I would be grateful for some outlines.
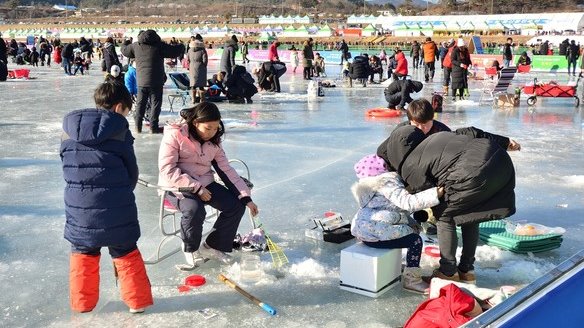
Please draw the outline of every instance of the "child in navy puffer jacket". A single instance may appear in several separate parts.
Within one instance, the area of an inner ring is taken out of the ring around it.
[[[121,285],[121,297],[133,313],[143,312],[145,307],[153,304],[151,288],[142,257],[136,245],[140,232],[134,193],[133,192],[138,179],[138,168],[133,147],[133,138],[126,118],[132,105],[131,97],[124,85],[116,82],[104,82],[95,90],[94,97],[97,108],[77,110],[66,115],[63,121],[63,134],[60,152],[66,184],[64,196],[66,214],[65,237],[72,245],[70,261],[70,298],[72,310],[78,312],[89,312],[95,308],[99,297],[99,264],[101,247],[108,247]]]

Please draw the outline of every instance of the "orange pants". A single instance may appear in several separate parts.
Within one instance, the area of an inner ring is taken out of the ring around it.
[[[99,298],[99,264],[100,256],[77,253],[72,253],[70,260],[70,298],[72,310],[78,312],[88,312],[94,310]],[[128,254],[119,258],[113,259],[114,265],[119,278],[121,289],[121,297],[128,307],[135,309],[143,308],[153,304],[151,291],[151,287],[140,252],[136,249]]]

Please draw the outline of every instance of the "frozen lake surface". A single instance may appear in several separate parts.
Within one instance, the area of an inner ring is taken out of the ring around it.
[[[0,322],[7,327],[400,327],[424,298],[395,287],[377,300],[338,289],[340,251],[354,241],[338,245],[315,241],[304,236],[304,231],[310,220],[329,210],[339,211],[349,221],[358,208],[349,188],[356,180],[352,165],[365,155],[372,153],[401,119],[365,120],[365,109],[386,105],[382,85],[347,88],[337,81],[337,87],[325,89],[326,97],[314,100],[307,97],[301,70],[294,74],[290,71],[282,78],[282,94],[258,94],[251,105],[219,104],[227,129],[224,144],[228,157],[242,159],[249,167],[254,185],[253,198],[260,208],[260,219],[275,242],[285,250],[290,263],[279,271],[272,270],[269,253],[261,254],[264,275],[257,284],[242,284],[248,291],[277,309],[278,315],[272,317],[217,280],[221,272],[239,283],[239,262],[226,266],[210,261],[196,271],[207,279],[206,285],[182,294],[176,289],[190,273],[178,272],[174,266],[182,262],[183,256],[178,254],[158,264],[147,266],[156,304],[140,315],[131,315],[120,299],[109,255],[105,250],[101,260],[100,302],[93,312],[83,315],[70,312],[68,294],[69,243],[63,239],[64,217],[62,170],[58,152],[60,142],[62,117],[70,110],[93,107],[93,90],[103,77],[95,64],[89,76],[66,77],[58,67],[32,69],[32,80],[16,80],[0,83],[0,141],[2,152],[0,165]],[[497,289],[500,285],[524,285],[534,280],[582,248],[584,237],[584,124],[582,110],[573,107],[573,100],[566,98],[540,98],[533,111],[528,110],[523,95],[519,109],[492,109],[490,102],[479,104],[482,81],[470,81],[471,98],[455,104],[445,100],[444,111],[436,118],[453,128],[472,126],[513,138],[523,145],[521,152],[511,152],[517,175],[517,212],[511,219],[567,228],[561,248],[532,256],[515,254],[482,244],[478,248],[476,267],[478,286]],[[145,259],[150,257],[160,238],[157,225],[159,200],[155,190],[138,185],[136,191],[142,235],[138,245]],[[157,181],[157,156],[161,135],[135,134],[135,145],[141,177],[152,182]],[[174,92],[168,82],[160,121],[177,119],[178,114],[169,112],[168,94]],[[441,90],[441,82],[428,83],[417,97]],[[540,79],[567,82],[568,76],[541,73]],[[338,76],[339,65],[329,65],[327,69],[332,80]],[[240,227],[241,234],[248,232],[251,226],[246,216]],[[423,257],[423,270],[430,272],[434,263]],[[206,320],[199,311],[206,309],[217,315]],[[411,73],[415,79],[424,80],[421,71]],[[215,72],[218,63],[211,63],[210,72]],[[514,83],[523,85],[526,79]],[[439,72],[435,80],[442,80]]]

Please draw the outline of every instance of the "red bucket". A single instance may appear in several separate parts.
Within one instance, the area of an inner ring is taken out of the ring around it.
[[[8,77],[12,79],[21,78],[23,78],[28,79],[29,77],[30,70],[28,69],[16,69],[14,70],[9,70],[8,73]]]

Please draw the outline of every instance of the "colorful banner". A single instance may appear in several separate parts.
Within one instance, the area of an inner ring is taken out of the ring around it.
[[[477,54],[470,54],[472,65],[478,67],[476,68],[480,68],[491,67],[494,60],[497,60],[502,67],[503,63],[503,56],[501,55]]]
[[[563,72],[567,71],[567,59],[563,56],[541,56],[537,55],[532,57],[532,71],[545,72]],[[486,54],[471,54],[471,60],[474,66],[478,68],[490,67],[495,59],[503,66],[503,59],[502,55]],[[321,50],[323,51],[314,51],[315,55],[318,52],[324,59],[326,64],[337,64],[341,62],[341,52],[337,51]],[[248,57],[249,61],[262,62],[268,61],[268,50],[261,50],[251,49],[249,52]],[[210,60],[220,60],[224,49],[219,48],[217,49],[207,49],[208,56]],[[288,50],[278,50],[278,54],[282,62],[291,63],[290,58],[292,51]],[[351,50],[353,58],[363,52],[377,55],[377,51],[367,50],[355,50]],[[300,65],[303,57],[301,50],[298,50],[298,54]],[[236,60],[241,60],[241,54],[239,51],[236,55]],[[512,62],[517,62],[519,56],[515,55]]]
[[[532,66],[532,70],[550,72],[567,72],[568,63],[566,57],[564,56],[544,55],[540,56],[531,56],[532,61],[531,66]],[[579,61],[577,64],[580,65]]]

